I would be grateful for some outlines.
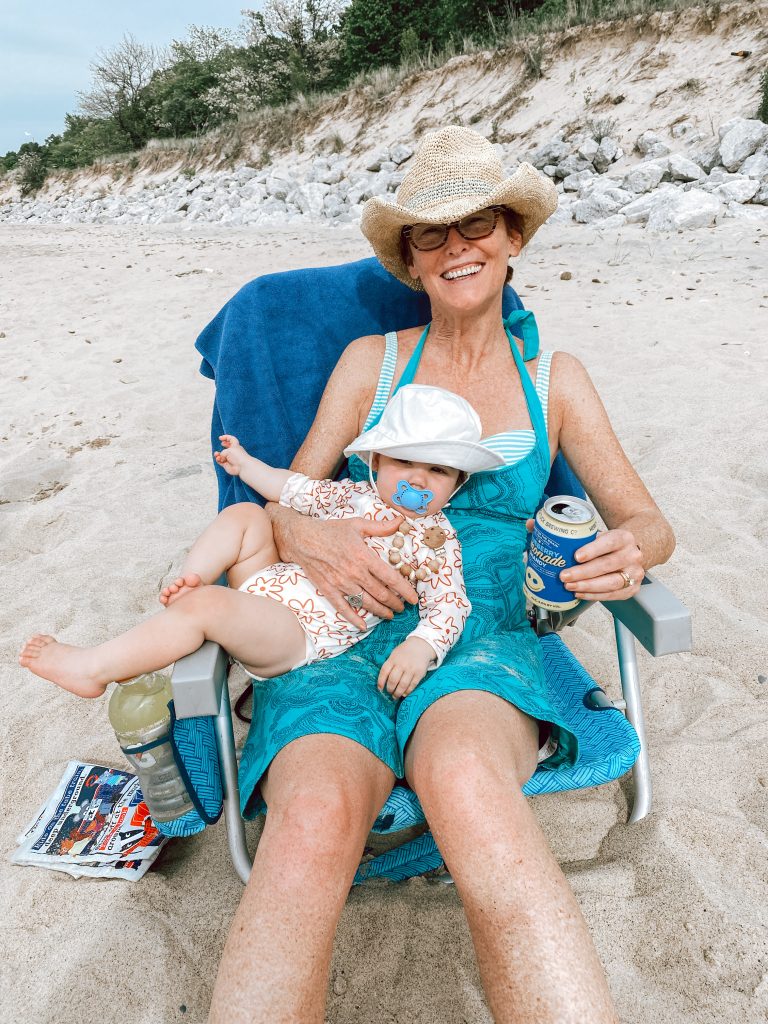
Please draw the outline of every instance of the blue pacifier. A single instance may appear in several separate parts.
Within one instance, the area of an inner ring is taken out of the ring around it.
[[[434,492],[427,490],[419,490],[415,488],[407,481],[403,480],[398,482],[397,490],[392,496],[392,501],[396,504],[410,511],[420,514],[426,513],[428,508],[429,502],[434,498]]]

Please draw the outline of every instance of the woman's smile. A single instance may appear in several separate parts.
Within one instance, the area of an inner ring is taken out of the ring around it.
[[[442,273],[441,277],[446,280],[452,281],[474,276],[482,271],[484,264],[475,262],[455,267]]]

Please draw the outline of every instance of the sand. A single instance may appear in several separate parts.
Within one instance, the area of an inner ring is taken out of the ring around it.
[[[107,720],[105,701],[80,701],[17,667],[15,654],[29,632],[44,630],[71,642],[94,642],[155,610],[159,587],[216,508],[208,444],[212,383],[198,375],[195,335],[244,281],[268,270],[337,262],[368,254],[359,234],[311,228],[280,231],[6,227],[0,236],[0,345],[4,368],[0,407],[2,600],[2,686],[4,741],[2,858],[4,1018],[19,1024],[205,1021],[217,963],[242,887],[228,862],[223,824],[167,847],[153,870],[139,883],[73,878],[7,863],[16,835],[53,788],[69,758],[123,764]],[[628,453],[677,531],[678,551],[658,573],[694,613],[694,651],[656,661],[640,653],[655,790],[654,814],[636,827],[625,827],[628,783],[535,800],[536,811],[579,900],[603,957],[622,1020],[636,1024],[751,1024],[768,1019],[766,820],[768,667],[765,597],[768,490],[765,414],[768,391],[768,235],[746,222],[729,222],[712,230],[658,238],[634,226],[603,236],[585,228],[552,226],[541,231],[515,275],[518,288],[539,319],[545,346],[573,351],[589,366]],[[327,1019],[335,1024],[371,1021],[428,1024],[489,1022],[459,901],[454,888],[418,879],[405,884],[372,883],[352,892],[342,918],[333,963]],[[613,695],[618,694],[609,618],[596,608],[567,633],[569,642]]]

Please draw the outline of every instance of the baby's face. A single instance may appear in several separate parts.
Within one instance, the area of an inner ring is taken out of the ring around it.
[[[377,474],[377,488],[382,500],[402,514],[410,518],[436,513],[444,506],[457,486],[459,477],[459,470],[439,465],[394,458],[374,453],[372,465]],[[416,490],[433,492],[433,497],[429,502],[425,511],[415,512],[398,504],[393,497],[400,489],[400,483],[404,479]]]

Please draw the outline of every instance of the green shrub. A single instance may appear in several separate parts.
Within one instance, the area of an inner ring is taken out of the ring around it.
[[[25,197],[39,190],[45,180],[47,172],[43,156],[40,152],[24,152],[19,159],[17,167],[17,179],[20,185],[21,194]]]

